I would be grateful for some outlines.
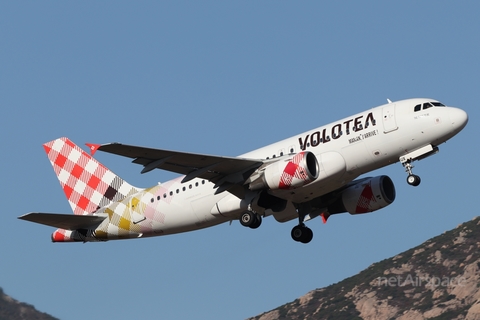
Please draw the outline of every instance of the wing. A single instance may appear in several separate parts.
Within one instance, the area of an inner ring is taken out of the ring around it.
[[[110,153],[127,157],[134,159],[133,162],[144,166],[142,173],[148,172],[154,169],[161,169],[174,172],[185,175],[182,182],[186,182],[196,178],[202,178],[213,182],[217,188],[216,194],[227,190],[243,199],[244,189],[243,184],[253,172],[263,164],[263,160],[208,155],[157,149],[115,143],[97,146],[94,150],[99,150]]]
[[[100,224],[106,217],[99,216],[85,215],[60,214],[46,213],[42,213],[32,212],[19,217],[17,218],[24,220],[42,224],[58,228],[69,230],[74,230],[88,228]]]

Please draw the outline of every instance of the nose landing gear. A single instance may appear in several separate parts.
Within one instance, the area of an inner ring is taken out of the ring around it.
[[[413,186],[417,186],[420,184],[421,180],[419,176],[414,174],[413,174],[412,170],[414,166],[412,165],[410,160],[406,160],[408,161],[402,162],[402,164],[405,168],[405,169],[408,174],[407,178],[407,182],[408,184]]]
[[[415,160],[420,160],[432,155],[436,154],[439,150],[437,146],[433,146],[430,144],[410,152],[398,158],[408,174],[407,181],[408,185],[417,186],[420,184],[421,180],[419,176],[413,174],[412,171],[413,165],[410,163]]]

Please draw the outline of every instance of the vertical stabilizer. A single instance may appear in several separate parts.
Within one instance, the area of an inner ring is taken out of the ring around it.
[[[138,189],[130,185],[72,142],[67,138],[60,138],[43,144],[45,150],[73,211],[77,215],[81,215],[90,214],[113,201],[118,201],[124,198],[128,195],[139,191]]]

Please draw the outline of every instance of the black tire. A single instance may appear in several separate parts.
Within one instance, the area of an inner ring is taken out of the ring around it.
[[[298,242],[305,243],[309,243],[313,238],[313,231],[307,227],[302,225],[297,225],[292,229],[291,234],[293,240]]]
[[[244,227],[249,227],[255,223],[256,219],[255,215],[253,212],[247,211],[242,214],[239,220],[240,220],[241,225],[246,226]]]
[[[259,227],[260,226],[262,222],[262,218],[259,214],[255,214],[255,220],[249,227],[253,229],[255,229]]]
[[[313,232],[310,228],[306,227],[304,227],[304,235],[301,240],[302,243],[309,243],[313,238]]]
[[[418,186],[420,184],[421,180],[419,176],[415,175],[412,174],[407,177],[407,183],[410,185],[414,186]]]
[[[292,228],[291,235],[292,239],[295,241],[299,242],[303,234],[303,227],[301,226],[294,226],[296,227]]]

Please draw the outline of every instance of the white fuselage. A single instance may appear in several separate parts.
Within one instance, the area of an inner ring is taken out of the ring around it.
[[[345,162],[344,170],[338,171],[322,180],[314,181],[300,188],[275,192],[275,196],[285,199],[293,203],[302,203],[340,188],[365,173],[399,161],[400,157],[428,145],[436,146],[451,138],[461,130],[465,124],[465,112],[456,108],[440,106],[414,111],[416,105],[435,100],[427,99],[410,99],[383,105],[352,116],[300,134],[239,156],[240,158],[277,160],[302,151],[310,151],[319,159],[320,171],[331,169],[322,167],[322,156],[332,152]],[[96,229],[97,236],[105,234],[108,239],[113,239],[112,234],[118,234],[117,238],[145,237],[178,233],[208,227],[238,218],[240,214],[248,208],[255,194],[247,192],[245,199],[240,199],[229,192],[215,193],[214,185],[207,180],[197,179],[182,183],[182,177],[178,178],[142,191],[123,200],[124,205],[131,208],[129,216],[136,226],[126,234],[119,234],[118,222],[107,219]],[[108,206],[96,214],[105,213],[118,207]],[[292,212],[285,215],[293,219]],[[272,214],[267,210],[264,215]],[[293,207],[289,206],[287,210],[291,211]]]

